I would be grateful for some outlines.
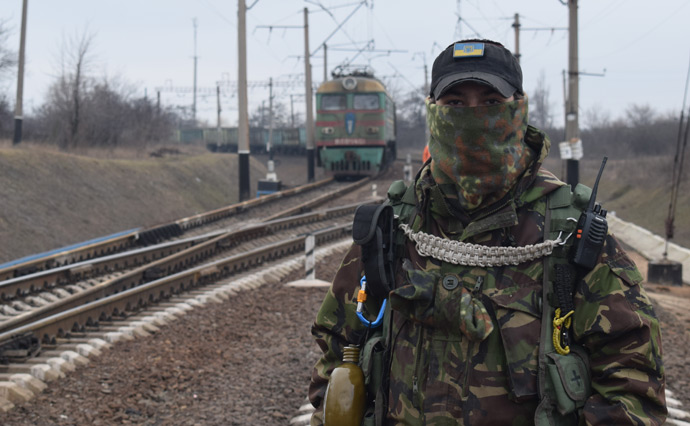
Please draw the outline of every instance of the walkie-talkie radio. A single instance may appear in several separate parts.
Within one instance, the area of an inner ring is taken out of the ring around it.
[[[599,182],[608,157],[604,157],[590,197],[588,205],[586,209],[579,218],[575,236],[573,263],[589,270],[594,267],[601,251],[608,231],[608,226],[606,218],[607,211],[595,202]]]

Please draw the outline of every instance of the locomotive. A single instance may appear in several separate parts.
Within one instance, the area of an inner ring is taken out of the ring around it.
[[[396,157],[395,105],[384,84],[369,71],[356,71],[348,73],[333,72],[333,78],[321,84],[316,93],[316,110],[315,134],[318,165],[337,178],[358,177],[377,174],[388,166]]]

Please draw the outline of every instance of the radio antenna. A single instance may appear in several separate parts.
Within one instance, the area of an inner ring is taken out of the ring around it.
[[[591,211],[593,210],[596,197],[599,183],[601,177],[606,163],[607,162],[607,158],[608,157],[604,156],[593,188],[587,209],[587,211]]]

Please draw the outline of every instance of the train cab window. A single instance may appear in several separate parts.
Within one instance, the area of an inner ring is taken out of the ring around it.
[[[347,108],[346,95],[337,95],[321,95],[321,109],[324,110],[334,111],[335,110],[344,110]]]
[[[353,100],[353,108],[357,110],[375,110],[380,109],[379,94],[355,94]]]

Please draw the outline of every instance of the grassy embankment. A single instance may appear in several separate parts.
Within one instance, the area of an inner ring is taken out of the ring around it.
[[[2,205],[0,212],[0,263],[44,251],[129,229],[165,223],[237,202],[238,198],[237,156],[233,154],[212,154],[202,150],[193,150],[183,153],[154,158],[143,152],[91,153],[87,156],[61,152],[23,144],[14,148],[5,143],[0,146],[0,198]],[[254,182],[251,191],[256,192],[256,179],[266,174],[265,166],[252,159],[250,174]]]
[[[607,161],[600,184],[597,198],[609,212],[615,212],[619,218],[636,224],[658,235],[665,237],[665,221],[668,214],[671,195],[671,176],[673,168],[673,157],[659,157],[661,156],[619,160],[611,158]],[[690,247],[690,179],[688,179],[688,168],[686,164],[678,198],[675,216],[675,234],[671,241],[684,247]],[[582,160],[580,166],[580,181],[589,186],[593,185],[600,166],[600,160]],[[563,173],[560,159],[546,161],[546,167],[561,177]]]

